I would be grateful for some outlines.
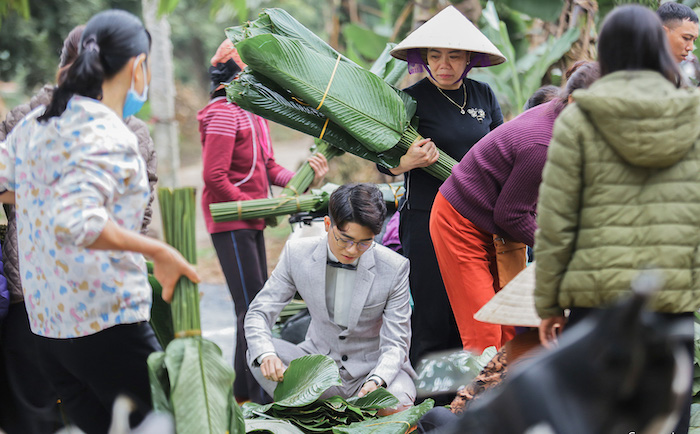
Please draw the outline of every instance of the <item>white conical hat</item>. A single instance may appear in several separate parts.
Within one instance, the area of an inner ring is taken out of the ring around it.
[[[483,322],[506,325],[537,327],[541,321],[540,317],[536,313],[534,300],[535,280],[535,262],[524,269],[498,292],[474,315],[474,318]]]
[[[407,50],[415,48],[422,49],[425,60],[425,51],[429,48],[441,48],[470,51],[476,53],[483,53],[487,55],[491,65],[474,65],[478,66],[491,66],[503,63],[506,59],[496,46],[487,39],[476,26],[453,6],[448,6],[409,35],[390,52],[392,56],[401,60],[407,61]]]

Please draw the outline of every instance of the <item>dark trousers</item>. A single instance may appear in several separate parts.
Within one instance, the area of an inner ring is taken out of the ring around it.
[[[0,428],[9,434],[37,434],[54,433],[60,428],[61,424],[57,401],[58,397],[45,373],[39,364],[39,354],[36,345],[36,336],[31,332],[25,304],[21,302],[10,305],[8,314],[3,323],[0,337]]]
[[[673,432],[675,434],[687,434],[689,430],[690,419],[691,415],[692,395],[692,387],[691,387],[680,416],[679,422]],[[664,313],[660,314],[669,321],[678,321],[686,324],[682,325],[689,328],[689,332],[693,336],[694,318],[694,314],[691,312],[687,313],[680,313],[676,314]],[[571,308],[567,323],[567,327],[571,327],[579,322],[589,315],[600,310],[593,308]],[[685,345],[690,357],[691,368],[690,372],[694,372],[694,362],[695,352],[693,339],[691,339]],[[692,377],[687,380],[692,383]]]
[[[98,433],[103,434],[107,432],[111,421],[112,404],[118,395],[124,394],[133,399],[137,407],[131,418],[132,425],[139,423],[152,407],[147,366],[147,358],[152,352],[162,350],[150,325],[146,321],[141,323],[117,325],[88,336],[70,339],[57,339],[36,337],[39,360],[47,376],[61,399],[62,407],[70,420],[87,434]]]
[[[412,334],[410,353],[410,360],[413,366],[417,368],[421,358],[433,352],[462,348],[462,343],[455,319],[440,272],[429,230],[430,211],[417,211],[405,209],[401,211],[399,232],[404,254],[410,261],[411,266],[409,278],[410,289],[414,302],[414,307],[411,320]]]
[[[263,231],[255,230],[237,230],[233,231],[210,234],[232,297],[237,321],[235,353],[234,358],[234,368],[236,375],[234,383],[234,395],[239,401],[248,400],[262,404],[272,401],[255,379],[247,366],[246,359],[247,343],[245,339],[244,324],[245,315],[252,300],[262,288],[267,279],[267,265]]]

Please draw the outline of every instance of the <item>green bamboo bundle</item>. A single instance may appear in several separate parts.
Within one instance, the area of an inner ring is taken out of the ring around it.
[[[307,160],[298,170],[282,191],[281,196],[296,196],[306,191],[313,181],[315,173]],[[340,149],[333,146],[327,142],[321,141],[312,148],[312,153],[317,154],[323,154],[328,161],[335,157],[343,154],[345,152]]]
[[[209,208],[214,222],[221,222],[273,217],[302,212],[315,212],[326,208],[331,193],[340,186],[336,184],[328,183],[319,189],[313,189],[310,194],[287,196],[272,198],[216,203],[210,204]],[[382,193],[388,206],[398,208],[398,202],[405,192],[402,183],[392,183],[388,184],[376,184]]]
[[[176,190],[161,188],[158,194],[163,223],[164,235],[166,242],[181,252],[185,259],[194,265],[196,262],[195,229],[195,210],[196,204],[194,188],[185,188]],[[201,333],[198,285],[187,278],[183,276],[178,281],[174,291],[172,304],[174,333],[176,337],[186,336],[193,333]]]
[[[210,204],[209,208],[214,222],[219,222],[265,218],[297,213],[298,212],[306,212],[317,211],[327,206],[329,195],[323,191],[310,194],[296,195],[282,197],[230,202],[216,203]]]
[[[152,353],[147,360],[153,407],[155,411],[168,412],[174,416],[177,434],[194,433],[218,434],[225,432],[232,434],[245,434],[245,424],[242,413],[233,397],[233,383],[235,376],[233,369],[223,358],[221,350],[212,342],[201,338],[199,297],[197,284],[182,276],[176,286],[171,307],[175,337],[163,351]],[[181,252],[185,258],[193,264],[196,260],[195,231],[195,190],[190,187],[176,190],[159,189],[158,195],[166,241]]]

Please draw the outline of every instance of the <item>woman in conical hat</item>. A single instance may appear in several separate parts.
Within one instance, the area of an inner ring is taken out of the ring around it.
[[[442,280],[429,232],[430,209],[442,182],[419,169],[437,161],[437,147],[459,161],[478,140],[503,122],[500,107],[492,90],[487,84],[466,78],[467,73],[473,66],[489,66],[504,62],[505,58],[498,50],[473,24],[456,9],[450,5],[411,34],[391,51],[393,56],[409,62],[409,71],[426,68],[430,76],[404,90],[417,101],[418,131],[426,140],[415,143],[401,159],[399,166],[390,170],[393,175],[405,174],[406,199],[401,205],[400,237],[405,254],[411,261],[410,285],[415,304],[412,320],[413,335],[410,359],[415,366],[424,355],[431,352],[462,347],[461,340]]]

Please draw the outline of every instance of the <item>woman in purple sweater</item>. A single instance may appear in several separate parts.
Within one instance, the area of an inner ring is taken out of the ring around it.
[[[460,333],[464,349],[479,352],[492,345],[499,348],[514,335],[512,327],[482,323],[473,319],[473,315],[511,278],[525,266],[525,245],[533,246],[538,190],[555,119],[568,103],[572,102],[571,94],[574,90],[587,87],[600,76],[597,63],[579,62],[569,70],[567,85],[559,98],[526,111],[514,119],[498,127],[478,142],[453,169],[452,174],[441,187],[433,205],[430,221],[430,231],[442,276]]]

